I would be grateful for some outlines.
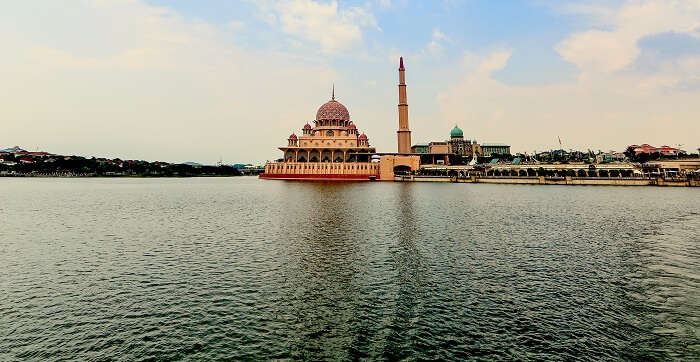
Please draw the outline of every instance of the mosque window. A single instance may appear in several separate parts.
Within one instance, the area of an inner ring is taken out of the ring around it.
[[[326,133],[326,136],[331,137],[335,136],[334,135],[334,132],[332,130],[328,130]]]

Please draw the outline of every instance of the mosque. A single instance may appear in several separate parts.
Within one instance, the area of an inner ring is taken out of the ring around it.
[[[280,161],[267,163],[264,172],[260,177],[267,179],[334,180],[393,180],[395,170],[407,172],[419,169],[421,157],[411,154],[411,132],[408,125],[408,109],[403,58],[399,59],[399,127],[397,131],[398,153],[378,154],[370,144],[368,136],[360,131],[351,119],[349,110],[335,99],[334,90],[329,101],[324,104],[318,109],[313,125],[306,123],[302,128],[299,137],[294,132],[287,138],[287,145],[279,148],[284,155]]]
[[[491,150],[490,145],[479,145],[476,140],[465,139],[463,132],[457,125],[450,131],[450,140],[412,145],[409,124],[404,62],[402,56],[399,61],[397,153],[378,153],[370,144],[368,136],[360,131],[351,118],[348,109],[335,99],[334,88],[331,95],[331,99],[319,108],[312,125],[307,122],[301,129],[301,134],[292,133],[287,140],[287,145],[279,148],[284,156],[276,162],[267,163],[260,178],[271,179],[304,180],[372,180],[393,181],[395,176],[414,173],[420,169],[421,165],[450,164],[455,157],[471,158],[475,162],[477,156],[495,152],[509,152],[509,146],[501,145]]]
[[[322,105],[317,111],[313,128],[308,122],[302,127],[300,137],[293,133],[288,137],[287,145],[279,148],[283,153],[283,162],[268,163],[261,178],[280,179],[368,180],[378,178],[379,166],[373,157],[376,153],[375,148],[370,146],[368,136],[360,131],[351,119],[348,109],[342,104],[336,100],[333,90],[331,100]]]

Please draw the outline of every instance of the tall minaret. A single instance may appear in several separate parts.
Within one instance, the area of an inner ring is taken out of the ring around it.
[[[408,109],[406,89],[405,78],[405,70],[402,57],[400,57],[399,74],[399,102],[398,106],[399,120],[399,128],[397,132],[398,142],[398,153],[406,154],[411,152],[411,131],[409,130],[408,119]]]

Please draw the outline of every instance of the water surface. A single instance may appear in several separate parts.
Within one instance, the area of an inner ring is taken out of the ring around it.
[[[390,183],[315,183],[272,181],[241,177],[169,179],[39,179],[0,178],[0,360],[31,359],[109,360],[166,359],[479,359],[700,359],[700,190],[683,188]]]

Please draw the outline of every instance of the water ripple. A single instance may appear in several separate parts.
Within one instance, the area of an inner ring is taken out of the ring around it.
[[[227,179],[0,179],[2,226],[0,230],[0,360],[70,360],[361,359],[438,359],[655,360],[700,358],[700,219],[698,190],[613,187],[535,187],[511,185],[274,182],[242,177]]]

